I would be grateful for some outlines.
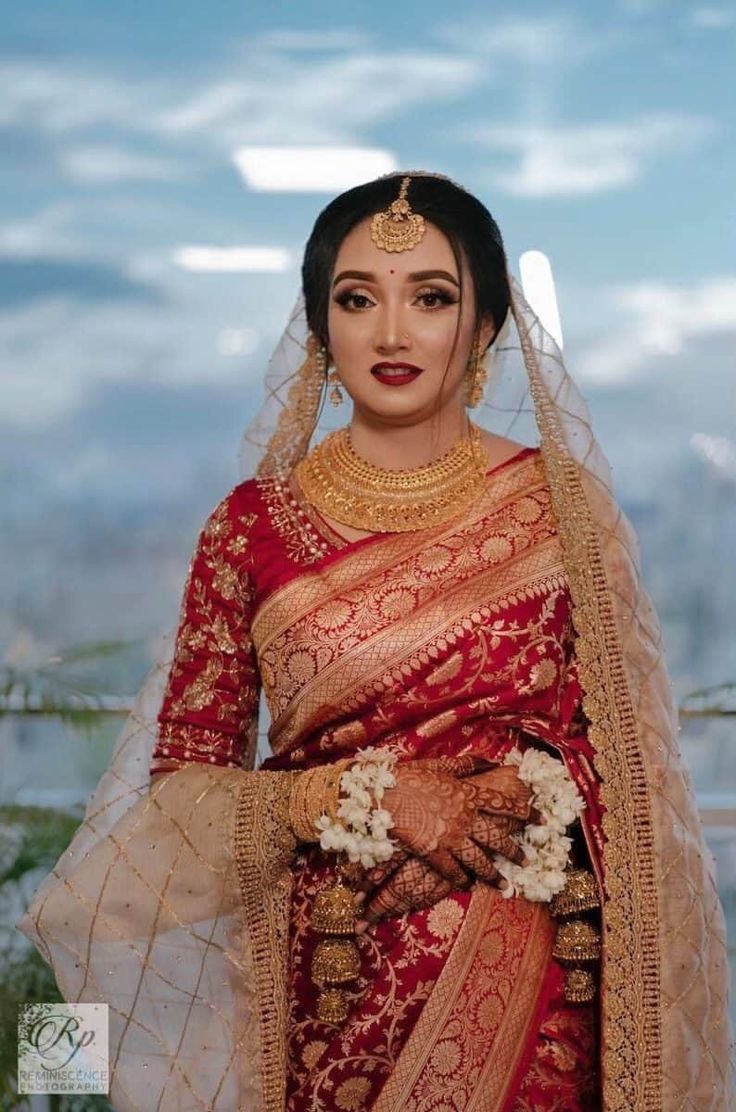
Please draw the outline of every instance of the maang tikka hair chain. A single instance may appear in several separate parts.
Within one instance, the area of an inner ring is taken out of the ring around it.
[[[424,217],[413,212],[406,196],[411,179],[409,175],[402,179],[398,198],[391,203],[387,209],[374,215],[371,222],[371,237],[374,244],[381,249],[390,252],[402,252],[414,248],[423,238],[426,228]]]

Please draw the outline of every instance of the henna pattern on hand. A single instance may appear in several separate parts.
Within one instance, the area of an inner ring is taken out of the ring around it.
[[[492,858],[496,852],[521,865],[525,862],[524,854],[511,835],[522,829],[526,821],[537,822],[540,815],[531,804],[531,793],[512,766],[489,767],[489,762],[468,756],[415,761],[397,768],[397,784],[383,799],[395,822],[391,834],[401,845],[390,860],[368,873],[363,889],[367,897],[362,915],[365,923],[429,907],[452,891],[468,887],[476,878],[491,884],[505,884]]]
[[[442,877],[421,858],[409,857],[379,885],[361,913],[361,918],[368,923],[375,923],[381,919],[431,907],[457,887]],[[467,875],[463,886],[467,887],[470,880]]]

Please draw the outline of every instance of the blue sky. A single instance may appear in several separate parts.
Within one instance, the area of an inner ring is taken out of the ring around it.
[[[445,3],[345,7],[323,4],[126,4],[123,9],[92,3],[16,6],[6,18],[1,125],[9,189],[0,208],[0,297],[3,343],[20,342],[33,368],[12,357],[9,412],[32,426],[68,412],[97,384],[139,374],[142,357],[166,353],[166,366],[151,372],[163,383],[229,382],[245,369],[211,343],[215,329],[260,327],[253,368],[261,365],[272,335],[296,288],[298,256],[312,220],[329,195],[249,192],[233,163],[233,151],[247,144],[370,146],[389,150],[400,166],[425,166],[445,171],[481,195],[500,221],[512,260],[529,245],[548,252],[555,268],[567,332],[590,334],[580,374],[625,379],[630,366],[657,352],[657,332],[670,332],[669,352],[690,336],[736,329],[736,310],[724,308],[711,322],[676,320],[712,296],[734,303],[732,187],[734,177],[733,94],[727,75],[736,44],[735,6],[632,2],[559,6],[468,4],[451,11]],[[275,245],[290,249],[295,266],[278,277],[182,275],[173,260],[177,247],[192,242],[219,245]],[[636,350],[612,351],[611,321]],[[69,361],[47,381],[54,356]]]
[[[736,321],[733,184],[736,179],[732,66],[736,50],[736,5],[625,0],[582,4],[388,4],[171,3],[115,5],[71,0],[13,6],[5,13],[0,72],[0,137],[5,185],[0,201],[0,480],[19,539],[48,505],[104,508],[106,515],[176,505],[176,551],[188,549],[194,525],[237,478],[236,455],[241,428],[258,401],[262,370],[298,289],[299,253],[329,192],[259,192],[248,187],[233,158],[245,146],[371,147],[388,153],[399,167],[423,167],[447,173],[481,196],[501,225],[514,270],[520,252],[535,247],[548,253],[555,272],[569,364],[588,396],[625,501],[664,492],[700,466],[691,437],[714,437],[726,479],[736,474],[734,392]],[[274,272],[196,272],[181,266],[181,250],[190,246],[278,248],[287,253],[287,267]],[[10,598],[26,597],[28,569],[20,568]],[[168,571],[172,598],[181,585],[178,566]]]

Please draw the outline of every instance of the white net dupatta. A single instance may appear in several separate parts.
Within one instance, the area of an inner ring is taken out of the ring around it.
[[[733,1082],[729,1066],[728,971],[724,919],[716,888],[714,862],[704,843],[699,816],[677,741],[677,721],[657,617],[641,582],[637,541],[613,494],[609,467],[593,434],[587,406],[564,367],[560,351],[513,282],[513,309],[561,538],[574,607],[579,667],[604,808],[606,903],[603,911],[604,929],[601,996],[604,1105],[606,1112],[640,1110],[719,1112],[733,1107]]]
[[[285,1076],[285,1046],[283,1040],[288,909],[290,896],[288,827],[285,809],[291,777],[198,764],[162,776],[149,788],[149,764],[170,661],[162,659],[147,677],[119,739],[110,766],[99,783],[70,847],[41,885],[19,926],[51,965],[65,1000],[109,1003],[111,1102],[119,1112],[150,1110],[266,1110],[281,1108],[280,1089],[266,1080]]]
[[[605,814],[607,902],[604,912],[604,959],[602,963],[602,1054],[605,1111],[713,1112],[731,1108],[734,1086],[729,1065],[728,970],[723,913],[716,890],[713,858],[704,843],[697,809],[677,742],[677,721],[657,617],[643,586],[636,537],[615,499],[610,469],[594,435],[586,403],[565,368],[562,353],[527,302],[519,284],[511,277],[512,309],[486,357],[490,377],[485,398],[471,416],[478,425],[541,446],[547,468],[573,601],[579,663]],[[332,424],[344,424],[348,415],[325,408],[323,384],[313,380],[305,360],[308,330],[301,296],[268,369],[266,403],[244,435],[241,451],[242,472],[286,475]]]
[[[160,1109],[277,1112],[283,1109],[290,839],[285,809],[289,775],[195,765],[161,777],[149,792],[148,768],[170,660],[166,653],[146,681],[72,846],[41,886],[20,926],[52,965],[64,998],[110,1003],[112,1102],[118,1110]],[[609,468],[594,437],[586,405],[565,369],[561,354],[513,282],[513,309],[488,358],[494,365],[486,401],[472,414],[478,424],[540,442],[549,476],[573,601],[580,672],[604,808],[606,885],[601,979],[604,1112],[724,1112],[731,1107],[725,930],[714,874],[676,739],[677,725],[656,616],[641,583],[635,538],[613,495]],[[242,474],[287,474],[330,423],[345,424],[346,413],[323,412],[324,384],[310,377],[306,358],[307,327],[300,297],[268,369],[266,404],[243,438]]]

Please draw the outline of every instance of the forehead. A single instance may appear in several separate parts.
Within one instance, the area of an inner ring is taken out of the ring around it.
[[[344,269],[356,269],[373,272],[378,276],[401,276],[415,271],[441,269],[458,278],[458,270],[451,244],[445,235],[432,223],[425,221],[425,233],[420,243],[410,250],[402,252],[387,252],[377,247],[370,238],[370,218],[356,225],[342,241],[335,261],[335,274]],[[463,259],[463,275],[468,271]]]

